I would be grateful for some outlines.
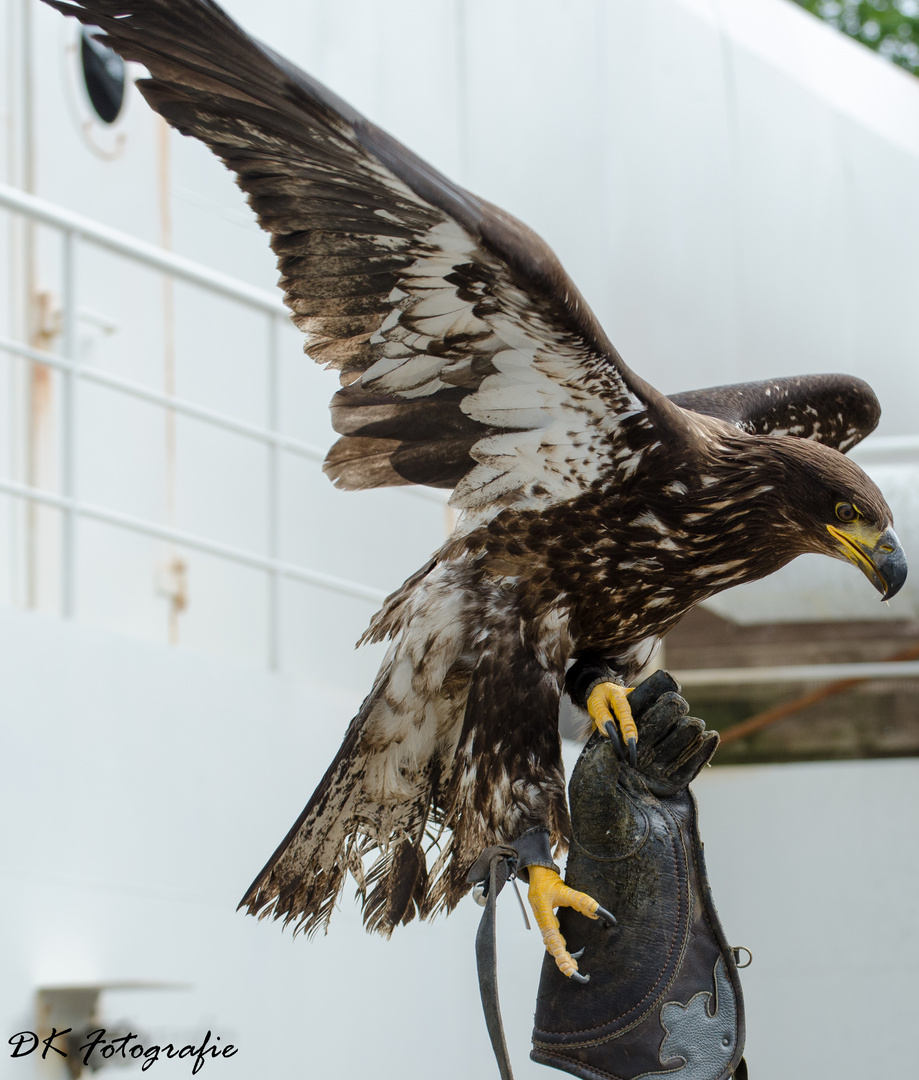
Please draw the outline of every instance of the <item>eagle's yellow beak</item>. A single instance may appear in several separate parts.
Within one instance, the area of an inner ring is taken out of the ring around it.
[[[907,562],[898,538],[892,527],[880,532],[867,526],[861,520],[845,525],[826,525],[827,529],[837,542],[842,556],[856,565],[869,579],[878,591],[882,593],[882,600],[889,600],[900,590],[907,577]]]

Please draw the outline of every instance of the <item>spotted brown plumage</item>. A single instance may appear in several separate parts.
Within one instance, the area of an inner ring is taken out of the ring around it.
[[[45,0],[60,11],[101,28],[107,43],[151,72],[139,85],[150,104],[180,131],[204,141],[234,172],[277,253],[284,295],[312,358],[340,371],[342,387],[331,400],[338,439],[324,467],[337,486],[353,489],[413,483],[449,488],[461,518],[453,535],[424,567],[389,598],[364,637],[390,643],[380,673],[331,766],[301,815],[243,899],[248,909],[312,931],[325,925],[349,872],[358,882],[368,926],[387,933],[398,923],[453,907],[467,889],[466,872],[483,847],[544,825],[562,848],[569,834],[557,718],[567,668],[584,657],[627,682],[641,669],[661,637],[695,604],[723,588],[769,574],[800,553],[814,551],[852,560],[889,596],[906,576],[888,506],[872,482],[841,454],[871,430],[880,414],[875,396],[861,380],[832,375],[782,379],[665,397],[627,367],[549,248],[524,225],[445,178],[320,85],[241,31],[211,0]]]

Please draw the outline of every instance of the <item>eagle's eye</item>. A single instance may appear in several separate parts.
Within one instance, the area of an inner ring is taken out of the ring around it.
[[[842,521],[848,523],[852,522],[857,519],[860,515],[858,511],[852,504],[845,502],[841,502],[836,505],[835,510],[837,518]]]

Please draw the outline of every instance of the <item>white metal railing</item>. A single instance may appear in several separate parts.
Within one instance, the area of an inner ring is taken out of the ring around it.
[[[899,662],[862,662],[812,665],[788,665],[768,667],[722,668],[699,669],[673,672],[673,676],[684,686],[720,686],[799,682],[828,682],[853,679],[875,679],[880,680],[919,679],[919,661],[903,661]]]
[[[270,315],[287,315],[287,310],[278,294],[255,287],[102,224],[5,184],[0,184],[0,205],[40,223],[54,227],[75,240],[86,240],[101,248],[123,256],[131,260],[238,301]]]
[[[6,479],[0,478],[0,492],[20,497],[59,509],[68,514],[74,514],[221,557],[240,564],[263,570],[377,603],[385,599],[386,593],[376,588],[294,564],[283,563],[276,558],[259,555],[249,551],[130,515]]]
[[[850,455],[861,464],[877,465],[891,463],[916,463],[919,459],[919,436],[869,436],[864,442],[859,444],[850,451]]]
[[[278,317],[286,325],[290,313],[277,294],[260,289],[9,186],[0,183],[0,206],[61,230],[64,241],[64,256],[62,272],[62,355],[50,354],[0,336],[0,350],[59,370],[69,377],[89,381],[287,451],[322,462],[326,454],[321,448],[282,434],[277,430],[278,396],[277,378],[272,379],[268,427],[253,425],[222,413],[74,362],[74,341],[77,312],[74,301],[76,242],[84,240],[136,262],[242,303],[269,316],[269,357],[272,367],[276,366],[277,355],[276,342]],[[446,504],[447,495],[428,488],[407,486],[402,493],[441,504]]]
[[[324,460],[325,452],[318,447],[279,433],[271,426],[263,428],[228,415],[99,370],[80,365],[56,355],[41,351],[0,336],[0,350],[75,376],[81,380],[109,388],[128,396],[167,408],[179,414],[201,420],[211,425],[285,450],[320,463]]]
[[[287,320],[288,311],[277,294],[260,289],[6,185],[0,184],[0,207],[59,230],[62,238],[62,292],[61,355],[47,353],[0,336],[0,351],[62,372],[61,441],[61,493],[57,494],[0,477],[0,492],[62,510],[63,518],[61,561],[62,613],[67,617],[74,615],[75,539],[78,518],[85,517],[265,571],[269,576],[269,663],[275,669],[278,661],[280,579],[290,578],[379,604],[386,596],[382,589],[279,560],[280,454],[282,450],[319,462],[325,453],[317,447],[278,432],[279,392],[277,344],[279,320]],[[267,315],[270,382],[268,426],[263,427],[75,362],[77,248],[84,241],[125,258],[236,301]],[[74,452],[76,422],[74,389],[76,380],[85,380],[262,443],[269,448],[268,521],[268,556],[259,554],[80,500],[77,495]],[[919,662],[783,666],[774,668],[704,669],[676,673],[683,685],[733,685],[772,681],[819,681],[852,678],[895,679],[919,677]],[[876,438],[859,449],[859,455],[874,460],[919,456],[919,438]],[[445,504],[445,494],[411,486],[404,493]]]
[[[61,354],[51,354],[0,336],[0,351],[61,372],[60,494],[4,478],[0,479],[0,492],[61,510],[61,612],[66,618],[74,615],[76,530],[81,516],[265,571],[269,576],[269,664],[276,669],[278,660],[280,578],[294,579],[379,604],[385,597],[383,589],[279,560],[281,450],[321,463],[325,453],[317,447],[279,432],[278,328],[281,320],[287,321],[288,312],[278,295],[260,289],[9,186],[0,184],[0,207],[60,231],[62,243],[61,286]],[[270,390],[268,424],[265,428],[198,404],[75,362],[77,255],[85,242],[235,301],[267,316]],[[74,447],[76,440],[75,385],[78,380],[93,383],[262,443],[269,448],[267,556],[80,500],[77,494]],[[406,488],[404,493],[445,505],[446,495],[429,489]]]

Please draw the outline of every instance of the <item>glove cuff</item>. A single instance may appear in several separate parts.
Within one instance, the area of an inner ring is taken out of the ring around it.
[[[544,867],[560,874],[559,866],[553,861],[552,855],[549,830],[544,827],[537,827],[527,831],[514,841],[512,846],[517,852],[516,877],[522,881],[529,883],[528,867],[533,866]]]
[[[525,832],[511,844],[500,844],[485,848],[469,871],[466,879],[470,884],[485,885],[489,879],[490,866],[494,860],[501,860],[502,867],[498,877],[499,891],[510,877],[514,876],[525,883],[529,882],[528,866],[540,866],[553,870],[560,875],[560,868],[552,859],[549,829],[545,827],[535,827]],[[488,895],[486,887],[482,895]]]
[[[589,696],[595,687],[604,682],[610,682],[624,686],[621,680],[612,670],[604,659],[598,656],[587,656],[580,659],[568,670],[565,680],[565,690],[572,701],[582,709],[586,709]]]

